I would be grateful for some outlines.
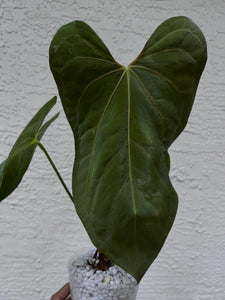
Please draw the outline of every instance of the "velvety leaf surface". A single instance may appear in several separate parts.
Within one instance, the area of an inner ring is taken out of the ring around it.
[[[16,189],[23,177],[29,165],[32,158],[37,145],[44,133],[50,125],[58,116],[58,113],[48,121],[42,126],[43,121],[49,112],[56,102],[56,96],[49,101],[42,107],[28,124],[22,132],[16,141],[8,157],[0,166],[0,202],[4,199]]]
[[[73,191],[75,207],[92,241],[99,250],[115,263],[131,274],[139,281],[158,254],[168,234],[174,220],[177,208],[177,195],[172,186],[168,175],[169,169],[169,157],[167,149],[185,127],[192,106],[198,83],[206,61],[206,42],[200,29],[187,17],[176,17],[165,21],[155,31],[136,60],[127,67],[121,66],[115,61],[106,47],[93,30],[85,22],[76,21],[61,27],[54,37],[50,47],[50,66],[56,81],[65,112],[74,134],[76,151],[73,176]]]

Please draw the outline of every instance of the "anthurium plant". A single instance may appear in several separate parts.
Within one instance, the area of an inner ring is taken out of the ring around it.
[[[171,228],[177,211],[178,197],[171,183],[169,176],[170,163],[168,148],[183,130],[187,122],[193,103],[199,81],[207,59],[206,41],[200,29],[189,18],[181,16],[168,19],[157,28],[149,39],[138,57],[129,66],[123,66],[116,62],[97,34],[85,22],[75,21],[61,27],[52,40],[49,53],[51,70],[55,79],[65,113],[73,132],[75,143],[75,161],[73,166],[72,193],[68,190],[50,157],[40,140],[49,125],[57,118],[57,114],[43,125],[44,119],[56,101],[56,96],[43,106],[26,127],[17,140],[8,157],[0,166],[0,200],[4,199],[17,187],[28,167],[37,146],[43,150],[75,206],[77,212],[89,236],[96,248],[113,262],[135,277],[139,282],[160,251]]]

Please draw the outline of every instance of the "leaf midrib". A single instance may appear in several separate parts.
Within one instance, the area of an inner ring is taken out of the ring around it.
[[[99,128],[100,128],[101,123],[108,108],[110,104],[112,99],[125,75],[126,70],[124,70],[114,89],[111,94],[107,102],[102,114],[97,125],[95,134],[92,148],[91,153],[90,160],[88,168],[87,178],[86,187],[86,196],[85,198],[87,199],[88,186],[89,184],[90,174],[93,158],[95,147],[96,142]]]
[[[97,125],[92,148],[91,153],[88,171],[86,186],[86,196],[87,198],[88,184],[89,186],[90,175],[93,159],[96,141],[97,139],[99,129],[106,112],[116,91],[117,91],[126,73],[127,74],[127,78],[128,100],[128,133],[127,137],[128,149],[128,157],[129,175],[130,187],[131,185],[132,204],[135,217],[136,215],[136,209],[134,193],[133,186],[132,172],[131,153],[131,141],[130,122],[131,114],[130,91],[130,76],[129,76],[131,72],[136,74],[137,75],[132,69],[133,66],[127,66],[129,67],[125,67],[118,69],[112,71],[102,75],[95,79],[86,86],[79,100],[79,105],[84,94],[90,86],[105,77],[110,75],[115,72],[122,71],[123,69],[123,72],[114,89],[109,97],[109,100],[108,100],[101,116]],[[152,105],[153,103],[155,107],[161,115],[162,115],[157,106],[154,99],[151,99]],[[144,91],[145,92],[146,92],[143,86],[141,86]],[[135,222],[135,229],[136,227],[136,220]],[[137,77],[136,80],[138,81]]]
[[[131,191],[132,205],[135,218],[134,227],[134,240],[136,246],[136,215],[137,215],[135,199],[133,183],[132,172],[131,149],[131,133],[130,129],[131,109],[130,81],[130,73],[132,72],[137,80],[146,94],[146,89],[142,81],[133,69],[137,68],[141,68],[147,70],[160,76],[164,79],[178,92],[175,86],[170,80],[160,73],[156,71],[149,68],[145,68],[144,66],[138,65],[130,65],[127,67],[122,67],[112,71],[106,73],[100,76],[89,83],[84,89],[79,99],[78,106],[79,107],[82,98],[85,93],[90,86],[103,78],[107,77],[114,73],[119,71],[123,71],[123,72],[114,89],[109,97],[105,107],[97,125],[92,148],[91,153],[88,169],[88,172],[86,184],[86,198],[87,200],[88,188],[89,182],[92,165],[94,154],[95,147],[99,129],[106,112],[109,106],[125,75],[127,75],[127,80],[128,102],[128,121],[127,119],[128,127],[127,139],[128,147],[128,156],[129,180]],[[164,127],[163,120],[163,115],[155,102],[155,100],[148,95],[157,112],[159,113],[162,120],[162,127]],[[94,202],[92,202],[92,207],[94,206]]]

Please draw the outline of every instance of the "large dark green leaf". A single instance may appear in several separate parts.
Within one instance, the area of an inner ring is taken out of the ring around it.
[[[54,37],[50,47],[50,64],[66,114],[75,136],[76,155],[73,176],[73,192],[76,209],[91,239],[99,251],[130,273],[139,281],[158,254],[168,234],[174,220],[177,208],[177,195],[172,186],[168,175],[169,169],[169,157],[167,151],[169,146],[181,132],[185,126],[192,106],[198,83],[206,61],[206,42],[200,29],[187,17],[176,17],[167,20],[159,26],[148,41],[138,58],[127,67],[121,66],[115,61],[106,47],[93,30],[85,23],[76,21],[61,27]]]
[[[32,158],[38,142],[52,122],[59,116],[57,114],[49,120],[42,126],[44,120],[48,113],[55,104],[56,102],[56,96],[50,100],[42,107],[28,124],[22,132],[16,141],[8,157],[0,166],[0,202],[4,199],[16,189],[23,177],[29,165]]]

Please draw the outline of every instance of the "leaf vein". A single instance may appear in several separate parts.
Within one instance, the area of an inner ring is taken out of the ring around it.
[[[118,151],[112,155],[112,156],[106,164],[105,163],[104,169],[102,173],[98,179],[98,183],[95,190],[97,190],[97,188],[100,182],[101,182],[101,178],[102,178],[109,165],[110,165],[117,155],[121,153],[121,152],[127,148],[127,145],[123,146],[123,147],[118,150],[120,151]],[[94,193],[93,197],[94,199],[95,195]]]
[[[119,80],[111,94],[108,100],[101,116],[97,125],[96,131],[95,135],[91,152],[90,161],[87,174],[86,190],[87,191],[88,190],[88,186],[90,175],[91,166],[92,164],[94,151],[97,138],[100,125],[110,104],[112,99],[116,92],[125,74],[125,71],[124,71],[121,76]],[[87,192],[86,192],[86,196],[87,196]]]
[[[108,59],[103,59],[95,57],[87,56],[79,56],[75,57],[68,61],[68,63],[72,61],[70,60],[85,59],[85,60],[88,59],[97,60],[103,62],[114,64],[118,64],[117,63],[116,61],[106,60]]]
[[[161,119],[162,125],[162,140],[164,137],[164,129],[165,131],[164,126],[165,128],[164,121],[164,117],[162,113],[158,107],[155,100],[152,96],[148,91],[143,83],[140,78],[135,71],[132,70],[132,72],[136,78],[138,82],[146,94],[147,96],[153,104]]]
[[[96,78],[86,85],[78,100],[77,107],[77,112],[80,104],[80,102],[83,96],[89,87],[96,82],[101,79],[116,72],[121,71],[121,68],[118,68],[118,69],[108,72]]]
[[[148,156],[152,155],[142,146],[133,140],[130,141],[134,144],[135,144],[135,145],[143,150],[144,150],[144,153],[145,151]]]
[[[144,55],[139,58],[141,59],[151,57],[151,56],[159,54],[166,52],[177,52],[177,51],[181,52],[185,52],[186,54],[191,56],[187,51],[181,48],[168,48],[170,49],[166,49],[155,52],[148,55]]]
[[[133,181],[133,182],[136,186],[145,196],[148,200],[151,200],[149,202],[152,200],[149,194],[139,185],[138,184],[136,181]]]
[[[148,67],[143,66],[139,65],[133,65],[132,68],[142,69],[157,75],[158,76],[164,79],[173,87],[176,92],[180,94],[180,92],[173,82],[170,80],[165,76],[161,73],[154,70]]]

